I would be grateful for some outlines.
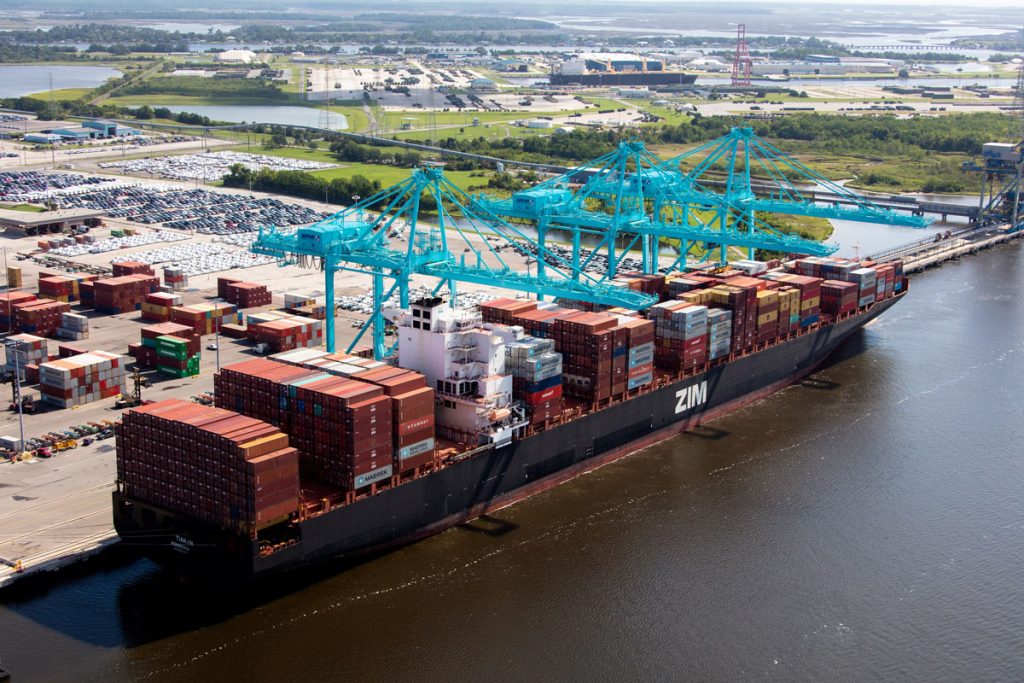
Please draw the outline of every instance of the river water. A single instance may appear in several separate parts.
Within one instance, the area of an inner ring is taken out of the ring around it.
[[[279,590],[241,599],[195,592],[145,560],[123,560],[69,572],[59,584],[4,594],[0,615],[0,656],[20,681],[339,680],[652,680],[911,681],[1016,680],[1024,669],[1024,468],[1020,386],[1024,385],[1024,244],[996,248],[913,278],[910,296],[847,343],[830,364],[806,382],[716,421],[697,434],[675,438],[498,513],[491,524],[458,528],[336,575],[291,580]]]

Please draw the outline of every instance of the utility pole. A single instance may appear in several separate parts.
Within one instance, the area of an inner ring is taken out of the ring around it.
[[[5,344],[9,354],[13,349],[14,357],[14,375],[12,378],[13,399],[18,413],[19,421],[20,445],[19,452],[24,454],[26,445],[23,415],[23,408],[20,391],[21,389],[20,367],[18,351],[21,341],[8,339]]]

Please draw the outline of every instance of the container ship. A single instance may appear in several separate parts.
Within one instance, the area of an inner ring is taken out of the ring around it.
[[[289,343],[276,353],[225,367],[215,377],[215,405],[169,399],[126,412],[117,428],[117,488],[113,495],[114,524],[122,542],[196,580],[262,579],[335,558],[350,559],[400,546],[508,505],[779,390],[811,373],[838,345],[907,294],[901,262],[878,264],[834,258],[805,258],[782,263],[747,261],[665,275],[617,275],[613,283],[657,296],[660,302],[642,312],[561,301],[498,299],[464,311],[438,298],[420,299],[394,316],[399,353],[387,362]]]
[[[554,65],[548,80],[553,85],[571,86],[570,85],[603,87],[618,86],[677,86],[693,84],[696,80],[696,75],[666,70],[661,60],[628,54],[604,53],[589,53]]]

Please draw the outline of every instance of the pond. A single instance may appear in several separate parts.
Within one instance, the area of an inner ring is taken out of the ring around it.
[[[322,125],[321,116],[322,112],[319,108],[293,106],[205,105],[176,105],[166,107],[175,112],[188,112],[206,116],[213,120],[234,123],[248,122],[311,126],[316,127]],[[333,111],[330,116],[329,128],[333,130],[343,130],[348,128],[345,116]]]
[[[50,90],[52,80],[52,88],[56,90],[72,88],[95,88],[109,79],[120,77],[122,73],[110,67],[57,65],[36,64],[38,65],[0,66],[0,97],[18,97]]]

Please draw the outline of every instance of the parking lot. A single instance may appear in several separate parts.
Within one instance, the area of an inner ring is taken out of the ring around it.
[[[285,226],[306,224],[321,220],[326,214],[298,204],[284,202],[276,198],[214,192],[206,189],[184,189],[178,186],[143,184],[75,174],[29,172],[0,173],[0,201],[25,202],[59,198],[62,208],[83,208],[103,210],[108,216],[140,224],[215,235],[228,235],[255,231],[264,226]]]
[[[230,151],[220,151],[185,155],[165,156],[98,163],[100,169],[116,169],[128,174],[143,174],[177,180],[199,180],[205,182],[218,180],[228,173],[232,165],[240,164],[252,170],[268,169],[273,170],[295,170],[310,171],[334,168],[333,164],[308,160]]]

